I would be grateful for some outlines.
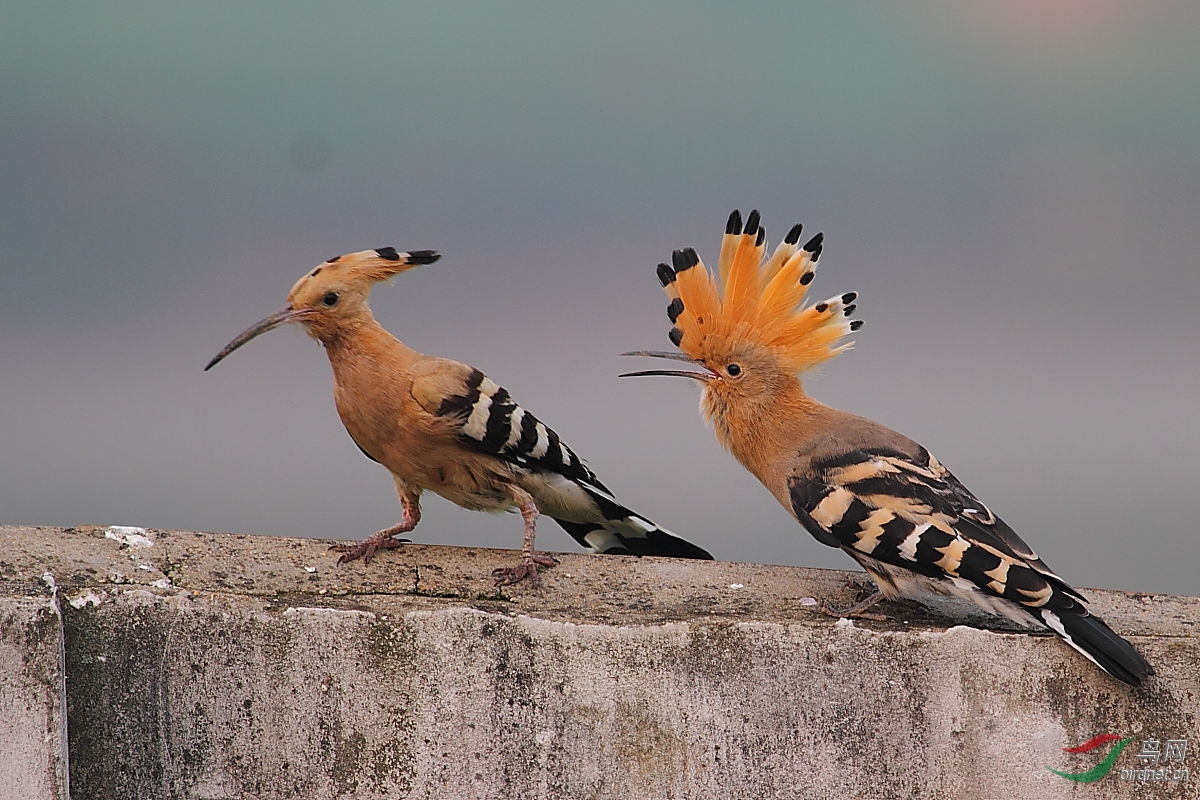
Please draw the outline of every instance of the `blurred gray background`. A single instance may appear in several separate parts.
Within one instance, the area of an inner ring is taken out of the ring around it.
[[[850,560],[812,540],[717,444],[697,415],[698,387],[669,379],[618,380],[625,349],[668,347],[665,302],[652,269],[675,248],[691,244],[713,262],[729,210],[759,208],[772,243],[796,220],[828,237],[814,296],[861,291],[859,345],[805,382],[822,401],[876,418],[923,442],[1073,584],[1195,594],[1200,304],[1196,234],[1200,224],[1200,11],[1192,4],[1097,2],[942,3],[759,3],[394,3],[14,4],[0,29],[0,227],[0,522],[39,524],[110,524],[358,539],[400,517],[388,474],[362,457],[336,419],[324,353],[297,328],[282,329],[254,342],[206,375],[202,365],[236,333],[277,308],[300,273],[334,254],[380,246],[441,249],[445,258],[375,290],[375,316],[412,347],[476,364],[565,437],[627,504],[727,559],[850,568]],[[520,519],[466,512],[430,495],[416,539],[432,543],[519,547]],[[541,547],[574,551],[576,545],[552,523],[542,526]]]

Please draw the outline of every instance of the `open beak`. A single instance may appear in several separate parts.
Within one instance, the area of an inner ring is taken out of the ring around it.
[[[701,372],[681,370],[646,370],[621,374],[619,377],[658,376],[673,376],[689,378],[704,382],[714,380],[717,376],[710,371]],[[668,359],[687,362],[693,364],[699,364],[696,360],[682,353],[662,351],[633,351],[620,354],[624,356],[642,356]]]
[[[260,335],[269,331],[281,324],[293,321],[302,317],[304,312],[295,310],[290,306],[286,306],[278,311],[258,322],[240,334],[217,353],[204,368],[205,372],[210,369],[241,346]]]

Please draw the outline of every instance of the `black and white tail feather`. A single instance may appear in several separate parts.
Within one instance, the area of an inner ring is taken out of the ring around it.
[[[920,447],[915,457],[889,448],[871,448],[813,462],[807,475],[794,477],[790,486],[793,509],[804,526],[823,543],[842,548],[863,566],[886,597],[906,597],[919,600],[930,594],[954,596],[972,601],[985,610],[1025,624],[1033,622],[1052,631],[1102,669],[1127,684],[1138,685],[1155,671],[1131,645],[1085,607],[1086,598],[1052,571],[1014,531],[982,503],[929,452]]]
[[[555,432],[514,401],[508,392],[475,368],[467,377],[463,393],[446,399],[437,413],[461,419],[460,440],[477,450],[504,460],[517,470],[520,483],[533,496],[541,512],[552,518],[583,547],[600,554],[647,555],[712,560],[712,555],[624,506]]]

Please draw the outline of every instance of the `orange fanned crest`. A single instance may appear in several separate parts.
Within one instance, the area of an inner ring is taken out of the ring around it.
[[[722,356],[742,346],[755,345],[770,349],[792,372],[802,372],[851,348],[852,342],[838,342],[863,324],[851,318],[857,293],[849,292],[812,305],[802,304],[822,250],[824,235],[819,233],[802,246],[797,245],[803,228],[797,223],[767,258],[764,232],[756,209],[744,221],[736,209],[729,218],[720,249],[719,274],[722,289],[691,247],[673,252],[673,265],[659,264],[657,274],[670,300],[667,313],[673,325],[669,338],[687,355],[699,361]]]

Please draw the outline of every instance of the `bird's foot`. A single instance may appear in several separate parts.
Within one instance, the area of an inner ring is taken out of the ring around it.
[[[841,609],[836,608],[827,600],[823,600],[819,606],[819,610],[827,615],[839,618],[853,618],[877,621],[887,621],[888,617],[884,614],[874,613],[867,613],[867,610],[882,600],[884,596],[882,592],[877,589],[848,607]],[[859,585],[861,591],[867,588]]]
[[[492,574],[495,578],[495,586],[511,585],[527,579],[533,587],[537,587],[540,583],[539,566],[550,568],[559,562],[551,556],[534,552],[523,553],[516,566],[493,569]]]
[[[365,564],[369,564],[377,551],[398,548],[411,540],[394,538],[394,532],[389,529],[374,533],[364,541],[354,544],[345,543],[330,545],[330,550],[341,554],[336,563],[340,565],[362,558]]]

